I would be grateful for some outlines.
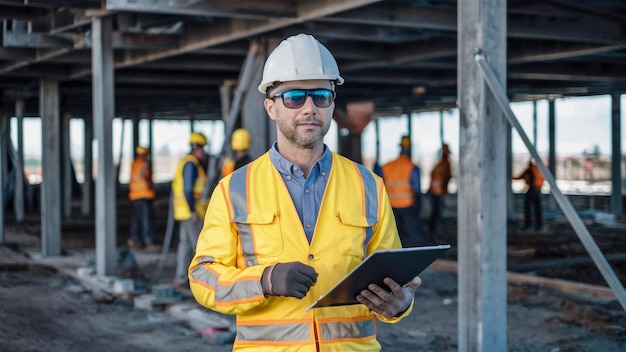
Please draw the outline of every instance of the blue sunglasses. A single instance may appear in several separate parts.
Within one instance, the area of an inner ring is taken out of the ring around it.
[[[302,107],[305,103],[308,96],[311,96],[313,103],[320,108],[327,108],[335,101],[335,92],[332,90],[319,88],[317,89],[295,89],[286,91],[272,97],[272,99],[279,97],[282,99],[284,106],[290,109],[297,109]]]

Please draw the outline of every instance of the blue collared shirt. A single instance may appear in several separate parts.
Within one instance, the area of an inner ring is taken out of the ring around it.
[[[309,174],[306,178],[299,166],[292,163],[282,156],[278,151],[278,146],[276,141],[270,150],[270,159],[281,175],[290,195],[296,209],[309,243],[310,244],[312,239],[318,215],[332,165],[332,155],[327,146],[324,146],[324,152],[320,159],[314,164]]]

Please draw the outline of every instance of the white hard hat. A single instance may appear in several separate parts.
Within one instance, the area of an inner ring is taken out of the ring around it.
[[[278,47],[276,47],[268,57],[264,67],[262,81],[258,88],[259,92],[266,94],[268,88],[272,86],[275,82],[284,82],[302,80],[328,80],[333,81],[338,85],[344,84],[344,80],[340,75],[336,61],[330,51],[312,36],[307,34],[299,34],[290,37],[282,41]]]

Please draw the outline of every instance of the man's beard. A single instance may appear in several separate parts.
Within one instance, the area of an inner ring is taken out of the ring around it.
[[[321,142],[323,142],[323,138],[330,128],[330,124],[326,125],[320,120],[315,118],[296,119],[292,124],[286,124],[282,119],[277,119],[277,126],[286,139],[290,141],[299,147],[307,149],[312,149]],[[321,131],[303,133],[299,133],[297,130],[299,123],[304,122],[315,122],[317,127],[321,127]]]

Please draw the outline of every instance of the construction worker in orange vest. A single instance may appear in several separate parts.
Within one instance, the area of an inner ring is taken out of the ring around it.
[[[161,247],[155,243],[153,223],[154,221],[154,214],[153,199],[155,198],[150,161],[148,159],[149,149],[143,146],[137,146],[135,151],[136,155],[131,168],[131,175],[129,183],[129,198],[132,204],[132,211],[130,229],[130,237],[127,242],[130,248],[135,249],[145,248],[146,252],[156,252],[160,251]]]
[[[428,244],[427,238],[422,234],[420,217],[421,209],[421,176],[419,167],[414,164],[411,159],[411,143],[410,136],[402,136],[400,144],[401,150],[398,158],[386,164],[382,168],[382,174],[394,215],[399,234],[403,247],[423,246]]]
[[[534,229],[539,232],[543,227],[542,220],[541,189],[544,182],[544,178],[536,164],[531,159],[528,164],[528,167],[518,176],[512,178],[515,180],[525,180],[526,186],[526,192],[524,202],[524,223],[523,230],[530,230],[532,223],[532,214],[534,209],[534,218],[535,216]]]
[[[442,211],[445,199],[448,195],[448,184],[452,176],[451,165],[449,159],[450,152],[448,144],[442,144],[442,159],[434,168],[431,173],[431,182],[428,191],[431,203],[431,212],[428,225],[430,238],[431,242],[434,242],[434,237],[436,234],[438,222],[439,222],[442,216]]]
[[[240,128],[234,131],[231,138],[231,148],[235,155],[234,161],[230,156],[224,160],[221,171],[223,177],[224,176],[228,175],[237,169],[253,160],[248,153],[251,143],[250,133],[246,129]]]

